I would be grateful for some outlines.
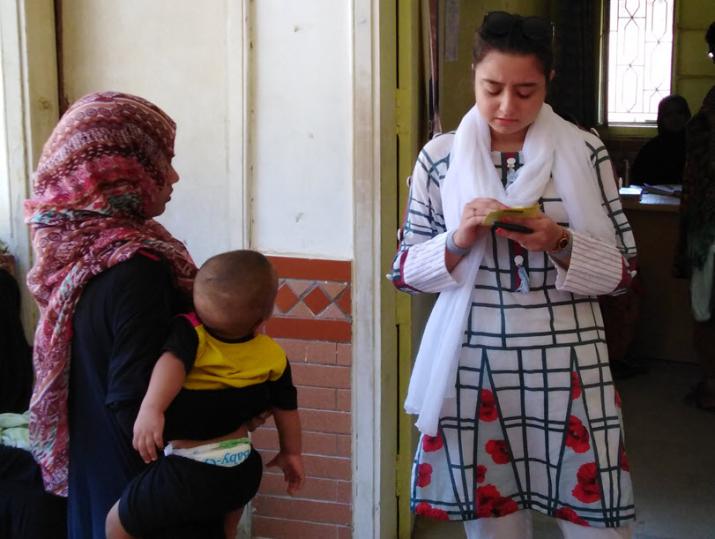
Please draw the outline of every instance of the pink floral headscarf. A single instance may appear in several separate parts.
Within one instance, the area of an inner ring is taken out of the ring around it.
[[[43,149],[34,178],[34,196],[25,202],[26,221],[31,227],[36,261],[27,278],[28,286],[40,309],[40,318],[36,332],[33,359],[36,379],[30,406],[30,435],[32,452],[41,467],[46,490],[67,496],[68,454],[68,391],[73,314],[83,289],[90,279],[111,267],[132,257],[139,250],[151,251],[163,257],[171,266],[179,288],[190,293],[195,266],[185,246],[156,221],[147,217],[145,207],[161,190],[171,169],[176,124],[155,105],[139,97],[113,92],[88,94],[73,104],[60,120]]]

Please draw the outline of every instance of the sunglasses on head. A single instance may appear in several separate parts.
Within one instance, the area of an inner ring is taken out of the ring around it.
[[[483,37],[502,37],[510,35],[517,28],[523,37],[529,40],[543,43],[549,45],[553,39],[554,31],[552,23],[543,17],[531,16],[526,17],[501,11],[493,11],[486,14],[483,21],[480,31]]]

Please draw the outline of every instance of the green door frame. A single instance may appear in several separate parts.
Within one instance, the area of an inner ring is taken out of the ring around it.
[[[420,3],[413,0],[397,0],[393,2],[380,2],[380,33],[381,201],[381,250],[383,267],[389,268],[397,246],[396,233],[402,222],[409,189],[406,180],[411,174],[417,153],[423,141],[422,102],[422,66]],[[392,373],[389,383],[394,384],[391,391],[385,393],[386,398],[394,399],[394,416],[390,418],[397,434],[392,456],[395,460],[394,477],[394,492],[397,499],[397,529],[394,536],[403,539],[411,538],[413,518],[409,508],[411,467],[416,437],[412,418],[404,413],[402,405],[406,395],[413,358],[412,298],[405,294],[397,293],[388,281],[382,284],[382,345],[383,363],[393,362],[382,371]]]

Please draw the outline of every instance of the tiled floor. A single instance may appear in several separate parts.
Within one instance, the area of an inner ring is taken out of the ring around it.
[[[622,397],[625,420],[626,439],[633,478],[638,518],[635,528],[635,539],[715,539],[715,415],[690,408],[683,403],[683,397],[698,379],[698,369],[695,365],[651,360],[645,364],[649,373],[617,382]],[[421,519],[416,522],[413,539],[447,539],[464,537],[462,524],[437,522]],[[555,525],[546,517],[536,516],[534,539],[557,539],[561,537]]]

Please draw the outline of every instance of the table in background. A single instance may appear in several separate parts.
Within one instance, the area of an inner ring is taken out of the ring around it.
[[[676,279],[672,275],[673,263],[679,229],[679,198],[649,194],[644,194],[639,197],[622,197],[623,207],[633,230],[638,251],[639,273],[643,289],[640,305],[640,313],[632,350],[635,357],[697,362],[693,344],[693,319],[690,307],[688,279]]]

